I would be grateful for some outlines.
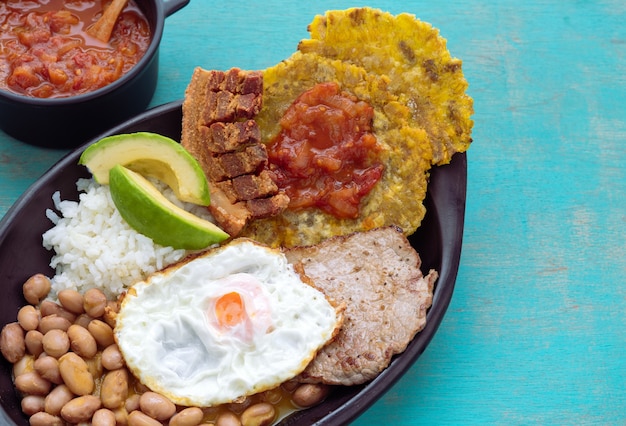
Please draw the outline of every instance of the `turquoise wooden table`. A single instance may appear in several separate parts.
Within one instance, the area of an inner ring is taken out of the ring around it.
[[[355,424],[433,425],[440,424],[626,424],[626,141],[626,6],[623,1],[490,1],[457,0],[452,2],[376,1],[366,4],[395,13],[407,11],[439,28],[453,56],[460,57],[475,105],[473,144],[468,153],[468,191],[464,245],[454,296],[438,332],[420,359],[396,385],[358,419]],[[181,99],[194,67],[262,69],[290,56],[301,38],[308,38],[306,27],[316,13],[365,4],[346,1],[284,2],[273,0],[242,3],[196,0],[167,19],[160,53],[160,80],[151,106]],[[22,192],[66,152],[31,147],[0,133],[0,215],[4,214]]]

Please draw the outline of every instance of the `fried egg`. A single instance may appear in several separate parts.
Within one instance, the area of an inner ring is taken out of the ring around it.
[[[342,320],[342,310],[333,306],[321,292],[305,282],[280,251],[263,246],[248,239],[238,239],[190,260],[167,269],[133,285],[124,297],[116,320],[115,337],[128,367],[143,384],[180,405],[206,407],[234,401],[241,397],[271,389],[302,372],[319,350],[337,334]]]

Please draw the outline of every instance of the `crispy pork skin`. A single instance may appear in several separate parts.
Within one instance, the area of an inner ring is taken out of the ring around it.
[[[199,162],[207,177],[211,193],[211,203],[209,210],[223,229],[233,237],[238,235],[250,220],[266,218],[280,213],[288,206],[289,198],[279,191],[268,170],[268,155],[257,124],[254,119],[262,106],[263,86],[263,77],[260,71],[247,71],[234,68],[227,71],[205,70],[199,67],[194,70],[192,78],[186,90],[183,105],[183,117],[181,143]]]

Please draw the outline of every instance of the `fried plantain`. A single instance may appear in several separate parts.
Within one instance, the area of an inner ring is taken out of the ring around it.
[[[432,164],[440,165],[448,163],[454,153],[467,150],[471,142],[473,99],[466,94],[468,84],[462,72],[462,61],[452,57],[446,46],[447,42],[440,35],[437,29],[407,13],[396,15],[370,8],[351,8],[353,9],[329,11],[314,18],[308,28],[312,38],[300,42],[298,49],[305,53],[315,53],[329,58],[342,60],[363,67],[368,73],[389,76],[388,90],[397,96],[399,102],[409,108],[408,124],[426,130],[433,151]]]
[[[426,193],[428,172],[431,166],[432,154],[426,132],[407,123],[409,111],[388,88],[390,78],[367,72],[364,68],[342,61],[325,58],[313,53],[305,54],[296,52],[287,60],[263,71],[264,82],[263,107],[256,119],[264,141],[270,141],[281,129],[279,122],[285,111],[299,95],[317,84],[330,81],[339,83],[343,90],[370,104],[374,109],[373,131],[382,150],[378,158],[386,166],[381,179],[362,201],[360,218],[354,219],[340,219],[318,209],[287,210],[277,216],[252,222],[243,230],[243,235],[274,246],[282,245],[287,247],[313,244],[332,236],[367,230],[382,226],[393,224],[402,228],[408,236],[418,227],[425,213],[423,202]]]

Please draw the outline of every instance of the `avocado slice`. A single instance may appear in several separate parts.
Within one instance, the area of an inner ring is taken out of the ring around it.
[[[148,132],[127,133],[106,137],[87,147],[80,157],[79,164],[86,166],[93,175],[96,181],[101,184],[109,184],[109,172],[114,166],[119,164],[140,174],[156,178],[168,185],[180,200],[206,206],[210,204],[210,192],[205,174],[196,159],[177,142],[165,136]]]
[[[108,178],[112,198],[120,214],[131,227],[161,245],[173,247],[177,249],[199,250],[228,239],[229,235],[213,223],[196,216],[177,206],[170,201],[148,180],[140,174],[119,164],[111,167]]]

